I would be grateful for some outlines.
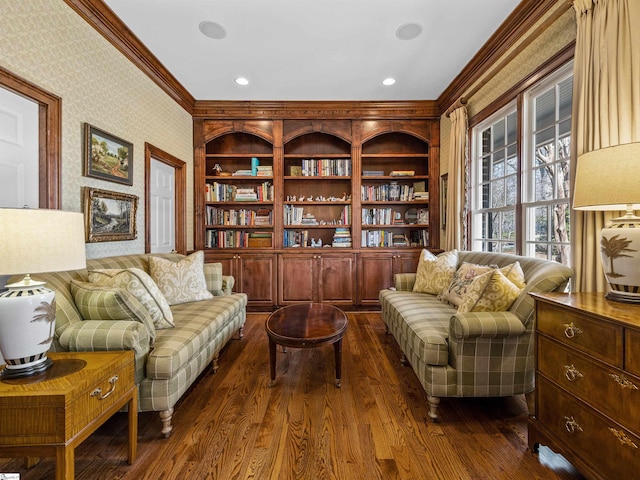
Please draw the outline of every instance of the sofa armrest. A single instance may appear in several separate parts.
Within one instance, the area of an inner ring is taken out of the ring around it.
[[[235,284],[235,279],[233,276],[227,275],[223,275],[222,280],[222,291],[223,291],[225,295],[230,295],[232,292],[233,288]]]
[[[67,351],[103,351],[130,350],[134,351],[135,367],[135,383],[139,384],[145,377],[146,359],[150,349],[150,339],[146,327],[138,321],[118,320],[84,320],[71,325],[63,331],[58,340],[61,346]]]
[[[400,273],[394,275],[394,286],[397,291],[412,291],[415,283],[416,277],[416,273]]]
[[[526,328],[518,317],[512,312],[506,311],[504,312],[473,312],[457,313],[452,316],[450,320],[450,335],[458,339],[469,338],[501,338],[513,336],[518,336],[524,333]]]
[[[136,356],[145,355],[149,352],[150,340],[146,327],[141,322],[124,320],[85,320],[77,322],[65,329],[58,339],[61,346],[67,351],[98,351],[121,350],[133,350]]]

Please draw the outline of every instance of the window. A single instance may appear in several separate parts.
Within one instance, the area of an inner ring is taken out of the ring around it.
[[[556,260],[565,264],[570,263],[570,171],[572,84],[572,62],[532,87],[472,129],[471,194],[471,250],[477,250],[520,254]]]

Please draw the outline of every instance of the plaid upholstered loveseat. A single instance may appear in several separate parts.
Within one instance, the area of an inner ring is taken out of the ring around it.
[[[404,355],[403,361],[408,360],[426,391],[430,408],[429,415],[433,420],[437,420],[440,397],[475,397],[508,396],[531,393],[534,388],[534,333],[535,329],[534,302],[528,292],[562,291],[573,274],[573,270],[557,262],[497,253],[459,251],[457,258],[457,267],[465,263],[503,267],[519,261],[526,285],[508,311],[459,313],[456,307],[438,299],[436,295],[412,292],[417,274],[411,273],[395,275],[395,289],[381,290],[379,296],[382,309],[382,318],[388,330],[396,339]]]
[[[87,260],[87,269],[34,275],[38,279],[46,281],[48,288],[56,291],[56,325],[52,351],[97,351],[130,349],[134,351],[136,370],[136,382],[139,388],[139,411],[158,411],[162,422],[162,434],[168,438],[172,429],[171,421],[175,404],[206,367],[212,362],[215,372],[219,353],[227,342],[234,336],[241,336],[246,317],[246,294],[231,293],[234,283],[233,277],[223,276],[221,264],[204,264],[204,271],[207,289],[213,294],[213,298],[178,304],[170,306],[174,326],[155,330],[151,336],[148,327],[137,320],[82,318],[70,285],[89,281],[89,272],[101,269],[140,269],[149,274],[149,254],[135,254]],[[176,254],[163,254],[157,256],[176,262],[187,257]]]

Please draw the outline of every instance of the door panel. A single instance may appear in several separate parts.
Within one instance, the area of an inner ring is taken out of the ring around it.
[[[152,158],[151,163],[150,186],[149,196],[150,202],[150,219],[149,223],[150,233],[150,249],[151,253],[166,253],[175,250],[175,206],[176,202],[175,191],[175,168]]]
[[[320,281],[318,287],[319,294],[317,299],[321,302],[342,303],[353,304],[355,300],[355,274],[354,259],[353,255],[346,255],[334,256],[323,254],[318,258]]]
[[[279,305],[283,305],[288,303],[305,301],[309,302],[313,301],[315,297],[314,293],[315,277],[314,265],[316,261],[315,256],[311,255],[290,255],[284,254],[279,256]]]

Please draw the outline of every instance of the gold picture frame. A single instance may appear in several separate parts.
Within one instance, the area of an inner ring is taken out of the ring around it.
[[[84,207],[86,238],[87,243],[100,242],[133,240],[137,238],[136,217],[138,196],[99,189],[91,187],[84,187]]]

